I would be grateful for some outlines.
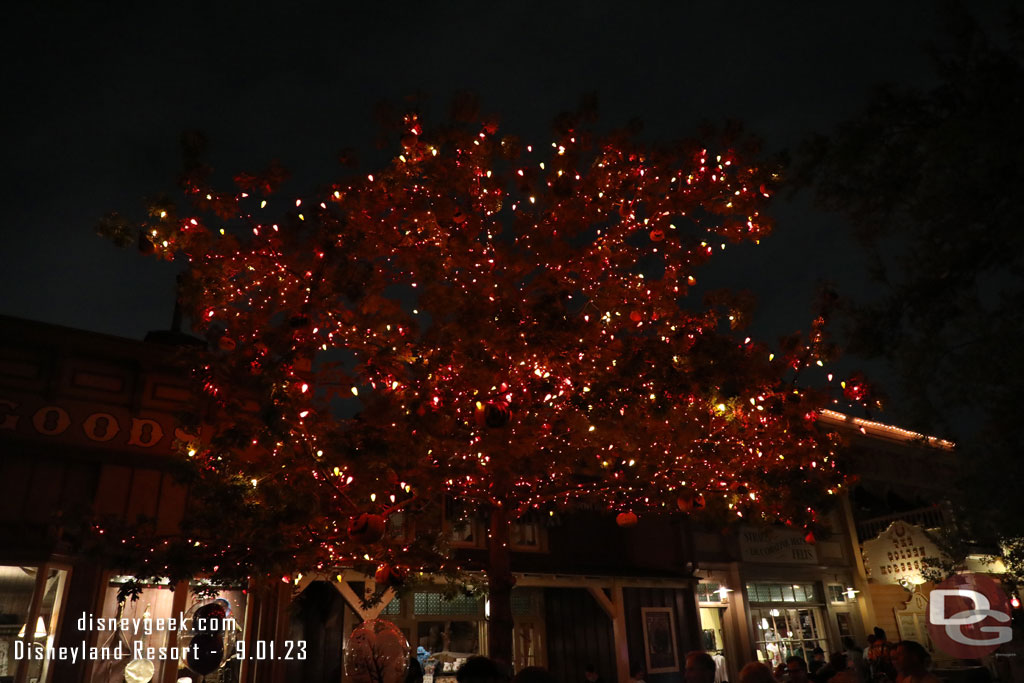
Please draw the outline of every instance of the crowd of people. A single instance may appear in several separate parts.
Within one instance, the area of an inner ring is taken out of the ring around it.
[[[921,644],[913,641],[888,642],[883,630],[877,629],[868,638],[868,647],[862,650],[850,638],[844,639],[844,651],[833,652],[827,660],[822,649],[815,649],[809,662],[802,656],[790,656],[774,670],[762,662],[751,662],[741,668],[737,683],[940,683],[939,679],[929,672],[931,660],[929,653]],[[545,668],[533,666],[524,668],[511,677],[498,662],[483,656],[469,657],[455,675],[458,683],[559,683]],[[716,683],[716,669],[715,660],[708,652],[694,651],[685,656],[684,683]],[[587,666],[578,683],[605,683],[594,666]],[[629,683],[645,683],[645,673],[642,666],[632,666]],[[415,674],[405,683],[422,683],[421,672],[420,681],[415,680]],[[724,679],[720,672],[718,680]]]

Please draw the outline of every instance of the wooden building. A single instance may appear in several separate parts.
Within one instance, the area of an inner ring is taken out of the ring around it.
[[[0,683],[122,681],[137,657],[17,659],[16,647],[100,647],[117,643],[122,634],[95,628],[87,618],[170,618],[188,610],[195,600],[188,584],[151,586],[119,615],[116,597],[120,578],[87,551],[80,522],[88,512],[132,522],[140,517],[155,519],[159,529],[173,534],[188,503],[188,493],[173,477],[179,444],[198,437],[181,427],[175,414],[192,399],[174,345],[136,341],[0,316]],[[513,532],[515,665],[545,665],[563,683],[582,683],[586,666],[594,666],[603,681],[627,682],[632,665],[646,669],[648,683],[681,683],[685,653],[704,648],[721,657],[723,680],[735,680],[740,666],[755,659],[773,662],[786,653],[838,649],[843,635],[860,641],[872,623],[863,568],[849,506],[832,516],[833,536],[811,547],[799,534],[748,529],[726,534],[692,528],[682,519],[646,517],[635,527],[621,530],[609,516],[576,513],[553,522],[522,522]],[[346,637],[360,621],[379,616],[402,628],[413,647],[467,654],[485,648],[488,607],[486,599],[443,600],[439,590],[418,590],[397,599],[389,592],[370,610],[360,598],[376,589],[371,578],[343,571],[301,574],[269,591],[243,586],[224,594],[249,657],[229,664],[206,682],[341,681]],[[486,553],[484,530],[472,524],[450,528],[452,542],[469,561]],[[126,641],[157,647],[177,646],[177,632],[171,629],[151,633],[125,632]],[[173,683],[188,675],[175,660],[154,661],[153,681]],[[281,658],[301,642],[303,658]],[[269,659],[268,643],[276,643],[276,659]]]
[[[190,392],[174,346],[136,341],[0,316],[0,674],[0,682],[122,680],[136,641],[152,647],[175,647],[177,632],[127,633],[128,655],[120,658],[45,657],[36,661],[14,655],[34,648],[104,647],[120,643],[118,633],[93,627],[94,618],[169,618],[186,611],[195,599],[188,586],[151,586],[119,614],[116,595],[121,579],[86,551],[81,520],[92,513],[127,521],[151,517],[161,532],[174,533],[189,496],[173,475],[179,444],[198,437],[179,426],[176,414],[190,402]],[[631,530],[618,529],[612,520],[576,515],[556,525],[520,524],[515,537],[517,656],[520,662],[546,665],[566,682],[580,679],[587,664],[595,666],[605,680],[626,678],[630,661],[644,662],[645,638],[660,638],[650,681],[679,679],[684,653],[699,646],[688,535],[678,522],[647,520]],[[340,680],[342,643],[354,624],[372,614],[363,608],[360,592],[373,589],[372,579],[347,572],[330,576],[301,575],[269,594],[240,589],[225,595],[252,654],[257,643],[305,641],[305,659],[236,661],[206,681]],[[416,642],[438,631],[453,639],[452,623],[468,634],[476,650],[486,641],[486,601],[442,601],[439,592],[425,592],[377,606]],[[468,559],[485,552],[482,529],[458,529],[456,543]],[[173,661],[157,661],[153,680],[167,683],[187,674]]]

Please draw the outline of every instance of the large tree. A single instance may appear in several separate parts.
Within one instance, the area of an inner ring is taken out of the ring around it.
[[[229,192],[211,188],[208,168],[193,163],[183,183],[188,206],[156,201],[141,224],[108,216],[103,230],[159,255],[187,260],[181,299],[197,330],[212,341],[196,366],[217,435],[189,445],[197,492],[187,540],[200,546],[150,555],[152,572],[170,572],[176,560],[261,572],[385,563],[423,569],[454,569],[434,538],[440,530],[436,513],[445,499],[487,519],[489,556],[484,571],[491,603],[489,654],[508,662],[511,648],[509,524],[522,516],[587,505],[618,512],[621,525],[635,523],[635,514],[697,510],[724,519],[813,526],[821,504],[843,486],[830,435],[819,431],[815,418],[826,397],[797,383],[800,370],[831,358],[821,318],[774,350],[747,337],[748,297],[721,291],[690,298],[700,268],[732,243],[760,241],[772,230],[765,209],[778,177],[756,165],[751,148],[738,136],[648,149],[624,133],[598,138],[573,117],[560,118],[552,140],[533,148],[468,115],[431,131],[412,113],[400,123],[400,149],[390,165],[338,181],[320,192],[284,201],[272,195],[283,173],[241,174]],[[379,533],[383,522],[399,507],[422,534],[419,545]]]
[[[1024,537],[1024,509],[1019,491],[1024,447],[1016,407],[1024,380],[1024,315],[1024,233],[1019,222],[1024,210],[1024,126],[1024,39],[1020,14],[1011,14],[1004,33],[994,37],[986,33],[968,11],[948,9],[949,29],[934,49],[935,83],[931,88],[880,87],[861,113],[807,144],[802,162],[803,181],[812,187],[820,204],[849,217],[871,256],[881,295],[871,299],[844,292],[852,330],[851,351],[888,359],[899,381],[903,414],[923,429],[938,430],[956,440],[965,465],[960,481],[950,482],[950,495],[960,507],[966,540]]]

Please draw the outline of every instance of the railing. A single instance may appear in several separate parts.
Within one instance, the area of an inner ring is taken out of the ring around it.
[[[875,538],[889,527],[892,522],[901,521],[928,529],[944,527],[947,523],[947,518],[942,505],[935,505],[905,512],[858,521],[856,524],[858,536],[861,542]]]

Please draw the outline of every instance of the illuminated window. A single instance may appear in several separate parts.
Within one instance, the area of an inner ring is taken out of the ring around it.
[[[846,591],[845,587],[837,584],[829,584],[827,587],[830,603],[845,603],[847,599]]]
[[[190,608],[216,600],[222,602],[225,614],[220,632],[225,644],[224,664],[217,671],[206,677],[206,681],[237,680],[241,662],[234,658],[233,643],[244,639],[246,595],[242,589],[224,590],[211,597],[198,597],[193,589],[202,587],[200,581],[192,582],[183,596],[166,582],[143,586],[136,599],[118,603],[120,589],[131,577],[115,576],[109,581],[98,616],[101,621],[92,631],[95,646],[114,649],[120,642],[124,656],[101,657],[94,671],[95,680],[124,680],[127,667],[145,667],[148,674],[148,665],[132,656],[135,647],[146,648],[146,652],[158,652],[160,648],[185,647],[186,628],[177,622],[182,612],[188,617]],[[199,678],[174,659],[155,656],[150,659],[154,681],[162,681],[168,668],[178,674],[173,678],[186,677]],[[111,619],[128,618],[133,626],[127,630],[111,630],[105,626]]]
[[[774,668],[792,656],[798,656],[810,663],[814,648],[819,647],[826,653],[830,651],[822,617],[821,599],[815,585],[811,583],[788,584],[780,583],[749,583],[746,588],[751,606],[750,611],[758,660]]]
[[[60,608],[66,592],[68,574],[66,570],[43,566],[0,566],[0,679],[13,681],[20,673],[21,666],[27,668],[24,680],[49,681],[51,674],[51,659],[45,655],[40,659],[15,659],[15,641],[22,641],[26,649],[40,647],[44,653],[55,644],[55,637],[58,633]],[[39,603],[33,608],[33,601]]]

